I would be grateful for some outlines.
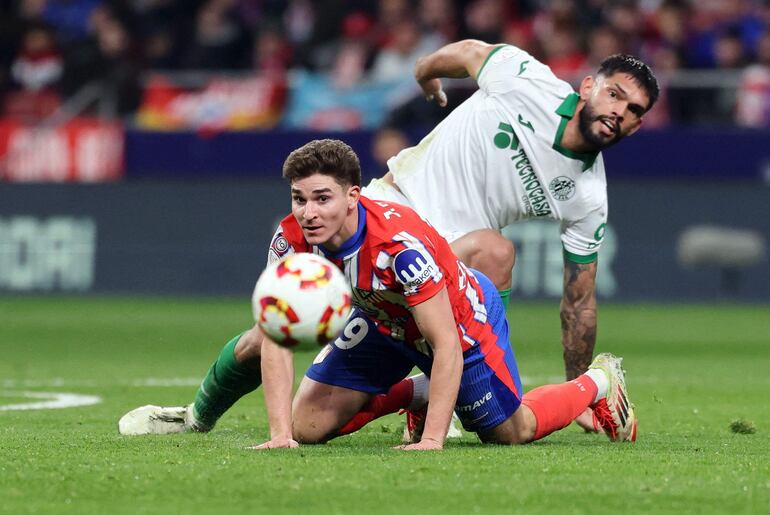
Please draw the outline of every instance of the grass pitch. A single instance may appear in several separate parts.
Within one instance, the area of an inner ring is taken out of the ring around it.
[[[196,385],[225,342],[250,324],[248,302],[227,300],[79,298],[0,298],[0,514],[48,513],[445,513],[770,513],[770,306],[601,305],[598,351],[611,351],[626,358],[630,395],[641,419],[637,444],[612,444],[602,435],[587,435],[573,426],[532,445],[511,448],[480,445],[472,434],[448,443],[443,453],[409,454],[391,450],[399,441],[402,421],[395,415],[378,420],[358,433],[322,446],[306,446],[293,451],[254,452],[243,448],[267,439],[267,424],[261,392],[246,397],[223,418],[213,433],[131,438],[117,435],[117,420],[125,411],[146,403],[177,405],[192,401]],[[546,304],[514,304],[509,313],[516,353],[526,389],[559,379],[563,375],[557,302]],[[61,409],[9,410],[8,406],[60,399],[63,393],[100,397],[99,404]],[[302,372],[313,356],[298,353],[297,373]],[[730,425],[742,419],[746,433],[733,433]]]

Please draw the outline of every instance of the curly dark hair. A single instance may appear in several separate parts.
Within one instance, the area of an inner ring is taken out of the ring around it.
[[[645,90],[649,98],[649,104],[646,111],[651,109],[659,97],[659,88],[657,80],[649,66],[639,59],[633,56],[625,54],[615,54],[604,59],[600,65],[597,74],[606,77],[610,76],[617,73],[626,73],[632,76],[639,86]]]
[[[290,184],[299,179],[305,178],[317,173],[333,177],[337,183],[343,186],[361,186],[361,169],[359,160],[356,154],[350,146],[340,140],[328,139],[321,140],[313,140],[290,153],[285,161],[283,166],[282,175]]]

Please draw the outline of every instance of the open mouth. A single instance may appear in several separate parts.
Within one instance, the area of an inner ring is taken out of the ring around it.
[[[611,120],[612,119],[606,118],[600,118],[599,120],[602,125],[607,129],[606,132],[610,135],[616,135],[619,129],[616,123]]]

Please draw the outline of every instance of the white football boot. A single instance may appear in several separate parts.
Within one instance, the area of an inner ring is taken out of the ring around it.
[[[459,426],[461,425],[460,420],[454,412],[447,432],[446,438],[462,438],[462,432]]]
[[[205,432],[211,430],[195,418],[192,404],[181,407],[164,407],[148,405],[137,408],[125,414],[118,422],[119,433],[123,435],[172,434],[192,431]]]
[[[425,418],[427,413],[427,405],[422,408],[417,410],[405,410],[406,418],[402,442],[408,444],[416,443],[421,440],[425,422]],[[447,431],[446,438],[462,438],[462,432],[458,426],[460,422],[454,412]]]
[[[609,353],[600,353],[594,360],[588,369],[599,369],[607,375],[609,387],[605,398],[600,400],[591,406],[596,418],[611,441],[626,441],[635,442],[637,435],[637,421],[633,404],[629,401],[622,364],[623,360]]]

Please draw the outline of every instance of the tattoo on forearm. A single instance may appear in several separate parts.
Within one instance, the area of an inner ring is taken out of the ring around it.
[[[565,261],[565,274],[564,295],[562,300],[561,315],[562,334],[566,377],[570,380],[578,376],[586,371],[592,359],[597,333],[595,287],[596,263],[582,264]]]

